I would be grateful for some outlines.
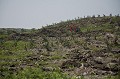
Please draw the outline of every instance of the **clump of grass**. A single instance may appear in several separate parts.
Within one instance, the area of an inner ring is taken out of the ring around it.
[[[19,73],[10,74],[6,75],[6,77],[4,78],[9,79],[71,79],[71,78],[67,76],[67,75],[60,72],[60,71],[46,72],[41,70],[41,68],[35,68],[31,67],[33,68],[29,67],[26,67],[25,69],[18,72]]]
[[[120,74],[119,74],[115,76],[108,76],[104,79],[120,79]]]

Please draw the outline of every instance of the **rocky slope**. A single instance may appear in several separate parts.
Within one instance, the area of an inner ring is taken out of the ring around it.
[[[4,78],[5,74],[5,70],[2,69],[4,68],[9,68],[12,73],[15,73],[12,71],[18,72],[18,70],[21,70],[27,67],[32,67],[41,68],[43,71],[48,72],[52,72],[58,70],[60,70],[60,72],[68,74],[70,77],[75,76],[84,76],[90,79],[86,76],[95,75],[99,76],[95,79],[100,79],[105,76],[112,75],[116,75],[119,73],[120,69],[120,17],[118,16],[109,16],[99,17],[101,16],[96,17],[92,16],[94,17],[79,18],[74,20],[69,20],[64,22],[56,23],[52,25],[49,25],[40,29],[35,30],[34,28],[31,32],[27,32],[15,33],[17,32],[12,33],[6,37],[0,36],[2,37],[0,38],[5,40],[4,44],[2,41],[0,50],[1,52],[1,56],[6,56],[0,58],[2,62],[1,65],[1,71],[0,73]],[[6,58],[8,55],[13,56],[19,57],[20,55],[20,58],[14,58],[9,59],[9,63],[10,62],[16,61],[16,63],[6,64],[3,62],[8,62],[7,58]],[[12,43],[8,44],[8,41],[13,41],[13,45]],[[12,44],[13,48],[11,48],[11,44]],[[10,45],[10,46],[6,47],[8,46],[6,44]]]

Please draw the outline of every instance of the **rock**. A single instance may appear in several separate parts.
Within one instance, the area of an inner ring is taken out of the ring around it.
[[[63,62],[61,66],[62,69],[65,69],[71,67],[69,66],[80,67],[81,65],[78,61],[72,60],[68,60],[64,62]]]
[[[115,72],[120,70],[120,69],[117,63],[108,63],[107,66],[110,70],[111,71]]]
[[[103,60],[104,61],[102,57],[96,57],[94,61],[95,61],[95,63],[99,64],[103,64]]]
[[[42,70],[45,71],[51,71],[56,70],[54,68],[50,67],[42,67]]]
[[[120,54],[120,49],[114,49],[110,52],[117,54]]]
[[[85,68],[76,68],[74,69],[74,73],[78,75],[85,75],[83,76],[87,75],[90,75],[93,70],[91,70],[93,69],[88,67],[88,68],[83,67]]]
[[[15,67],[14,63],[13,65],[9,66],[11,67]]]

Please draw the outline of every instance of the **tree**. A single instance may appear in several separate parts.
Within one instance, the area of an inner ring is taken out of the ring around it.
[[[104,15],[103,13],[103,17],[107,17]]]
[[[97,16],[100,17],[100,15]]]
[[[111,17],[112,17],[112,14],[108,15]]]
[[[95,18],[95,15],[93,15],[92,18]]]

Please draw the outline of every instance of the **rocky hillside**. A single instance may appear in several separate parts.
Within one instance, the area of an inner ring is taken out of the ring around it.
[[[110,16],[95,17],[95,16],[83,18],[79,18],[72,20],[64,21],[43,27],[40,29],[24,30],[23,32],[23,28],[20,32],[15,31],[10,33],[9,35],[4,33],[5,32],[1,31],[0,40],[1,38],[0,47],[0,72],[1,78],[6,78],[4,79],[11,78],[33,78],[37,79],[37,78],[41,79],[45,78],[46,79],[50,78],[51,79],[55,78],[56,79],[76,79],[80,78],[91,79],[106,79],[104,78],[113,79],[119,79],[120,65],[120,17],[119,15],[115,16],[110,15]],[[47,76],[43,75],[47,73]]]

